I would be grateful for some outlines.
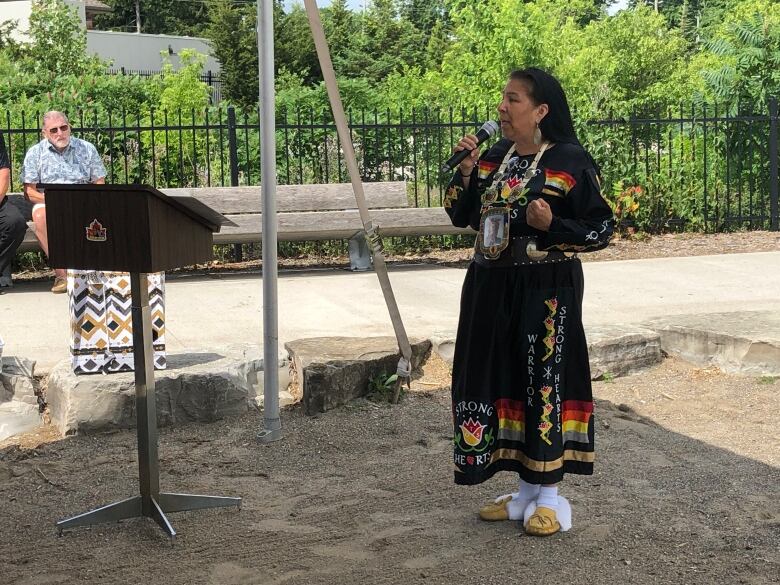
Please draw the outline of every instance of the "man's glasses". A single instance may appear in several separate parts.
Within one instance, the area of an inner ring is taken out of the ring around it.
[[[71,127],[67,124],[57,127],[53,127],[48,130],[49,134],[55,135],[59,132],[63,132],[61,133],[67,132],[70,128]]]

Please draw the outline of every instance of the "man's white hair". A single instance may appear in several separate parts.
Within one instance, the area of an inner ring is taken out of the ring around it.
[[[65,122],[65,123],[69,124],[69,120],[65,114],[59,111],[53,110],[47,112],[43,115],[42,122],[42,126],[45,127],[47,120],[54,118],[62,118]]]

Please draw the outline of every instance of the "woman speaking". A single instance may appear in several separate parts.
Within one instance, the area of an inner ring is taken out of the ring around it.
[[[558,485],[565,473],[592,474],[594,457],[594,417],[587,347],[582,324],[583,272],[577,253],[605,248],[613,232],[613,213],[601,194],[598,166],[576,138],[567,99],[557,79],[542,70],[531,68],[511,72],[498,107],[502,138],[480,158],[476,135],[463,136],[454,149],[471,151],[454,173],[443,203],[454,225],[478,230],[474,255],[463,286],[452,376],[455,482],[461,484],[480,484],[501,470],[519,473],[519,489],[484,506],[479,513],[484,520],[521,520],[528,535],[546,536],[571,527],[571,512],[567,499],[558,496]]]

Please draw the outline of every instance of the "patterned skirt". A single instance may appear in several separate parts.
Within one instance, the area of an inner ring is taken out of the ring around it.
[[[594,455],[594,417],[588,355],[581,314],[584,281],[580,260],[573,258],[563,262],[504,268],[488,268],[472,262],[468,269],[463,287],[453,366],[452,386],[455,480],[457,484],[479,484],[499,471],[516,471],[527,483],[550,484],[559,482],[565,473],[592,474]]]
[[[73,373],[80,374],[126,372],[134,371],[134,358],[130,274],[118,272],[68,270],[68,289],[71,331],[70,346]],[[166,369],[164,298],[165,273],[148,274],[148,290],[152,324],[152,335],[154,354],[154,366],[156,370]]]

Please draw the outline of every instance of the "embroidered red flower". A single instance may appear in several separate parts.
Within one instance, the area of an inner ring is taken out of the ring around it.
[[[467,421],[461,423],[460,428],[463,434],[463,439],[467,445],[473,447],[479,444],[482,440],[483,432],[486,426],[471,418]]]

